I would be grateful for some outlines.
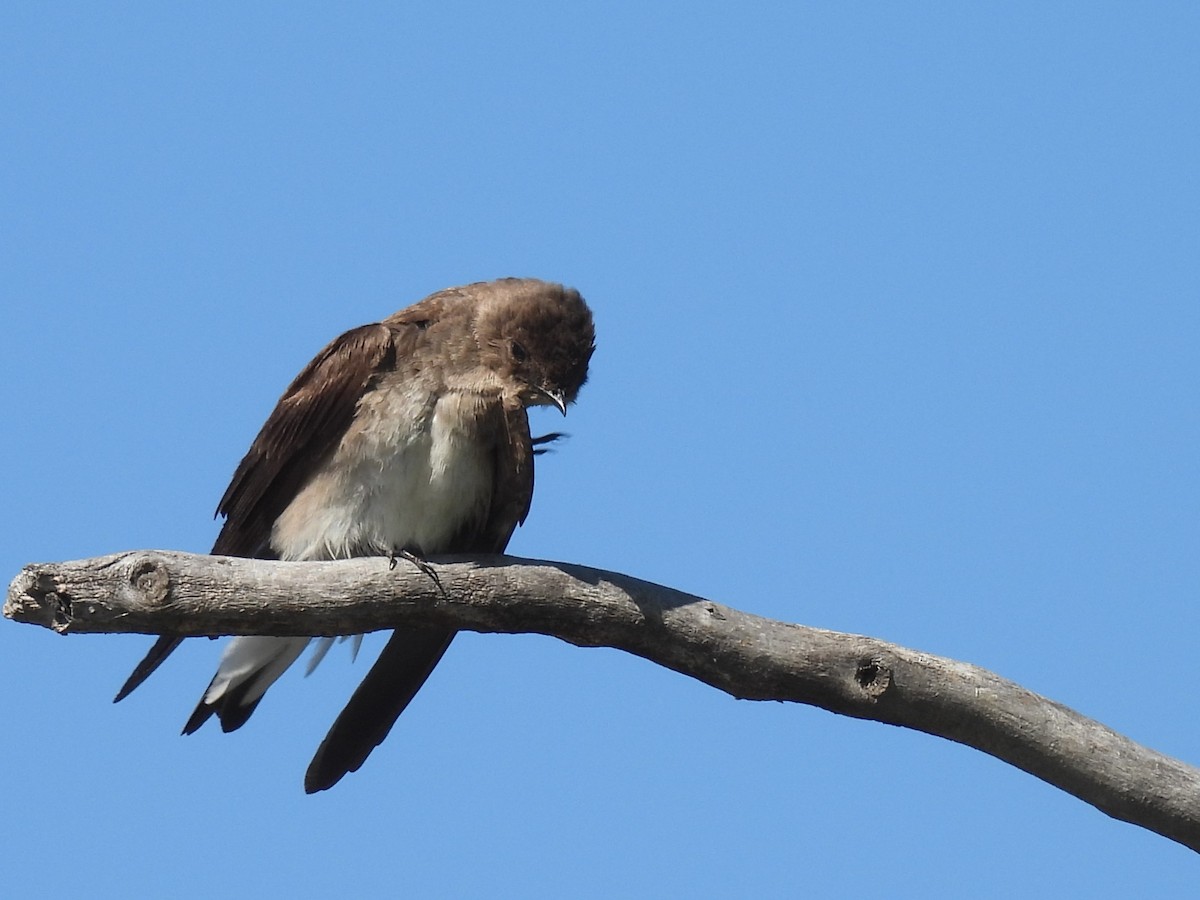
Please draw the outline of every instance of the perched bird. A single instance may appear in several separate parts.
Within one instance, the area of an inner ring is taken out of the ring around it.
[[[212,554],[286,560],[326,560],[373,555],[422,557],[435,553],[501,553],[529,510],[533,491],[535,446],[526,411],[529,406],[550,405],[564,413],[586,379],[595,339],[591,312],[576,290],[534,279],[503,279],[443,290],[379,322],[347,331],[322,350],[287,388],[235,472],[216,512],[226,517]],[[322,791],[361,766],[429,676],[454,637],[455,631],[426,626],[397,629],[321,744],[305,778],[306,792]],[[311,638],[233,637],[213,679],[183,730],[190,735],[215,713],[225,732],[243,726],[271,684],[294,662]],[[184,640],[164,634],[136,668],[113,702],[131,693]]]

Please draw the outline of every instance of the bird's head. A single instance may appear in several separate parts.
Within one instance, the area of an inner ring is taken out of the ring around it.
[[[517,389],[524,406],[553,405],[564,414],[587,378],[589,361],[594,350],[594,327],[591,312],[579,293],[561,285],[530,279],[505,279],[487,284],[490,293],[482,305],[477,323],[477,337],[487,365]]]

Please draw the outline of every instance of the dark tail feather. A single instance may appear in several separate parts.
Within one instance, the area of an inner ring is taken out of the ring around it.
[[[306,773],[305,790],[310,794],[333,787],[346,773],[357,771],[375,747],[383,741],[400,715],[425,682],[445,652],[456,632],[437,628],[407,628],[393,633],[379,658],[337,718],[319,748]]]
[[[223,732],[229,733],[243,726],[255,710],[262,698],[261,694],[252,701],[247,702],[244,697],[258,682],[253,678],[226,692],[213,703],[206,701],[207,689],[182,730],[181,734],[186,735],[194,734],[214,713],[218,716]]]
[[[202,726],[216,711],[216,706],[206,704],[202,698],[184,726],[181,732],[182,735],[188,735],[192,734]]]
[[[113,703],[121,701],[145,681],[182,642],[184,638],[180,636],[170,635],[164,635],[159,638],[141,661],[135,668],[114,698]]]

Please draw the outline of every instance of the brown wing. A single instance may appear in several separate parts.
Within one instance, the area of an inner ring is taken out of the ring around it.
[[[352,421],[358,402],[379,372],[394,366],[397,352],[395,331],[379,323],[353,329],[333,341],[314,358],[287,388],[238,467],[216,511],[227,518],[211,552],[216,555],[274,557],[268,542],[274,522],[334,448]]]
[[[212,550],[212,554],[268,558],[275,556],[269,544],[273,523],[327,455],[332,452],[352,420],[359,399],[379,373],[395,365],[396,356],[410,353],[439,306],[423,302],[381,323],[362,326],[342,334],[322,350],[289,385],[239,465],[216,511],[227,518]],[[162,635],[136,667],[113,700],[119,702],[144,681],[183,642],[180,636]]]
[[[328,731],[305,775],[305,789],[308,794],[330,788],[349,772],[357,771],[375,747],[380,744],[441,659],[456,631],[433,627],[395,630],[376,662]],[[531,504],[534,480],[533,449],[526,412],[519,404],[512,409],[496,410],[493,489],[488,516],[483,526],[461,534],[442,552],[455,553],[502,553],[517,525],[523,523]]]
[[[530,509],[534,487],[534,448],[530,432],[527,412],[523,406],[517,404],[502,410],[503,424],[495,451],[493,493],[487,520],[475,545],[456,552],[502,553],[517,526],[524,523]]]

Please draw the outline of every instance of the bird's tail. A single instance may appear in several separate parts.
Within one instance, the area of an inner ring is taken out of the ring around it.
[[[213,715],[217,715],[223,731],[230,732],[242,726],[249,718],[267,690],[300,655],[310,640],[306,637],[288,637],[241,636],[231,640],[225,649],[215,676],[183,729],[184,734],[192,734]]]

